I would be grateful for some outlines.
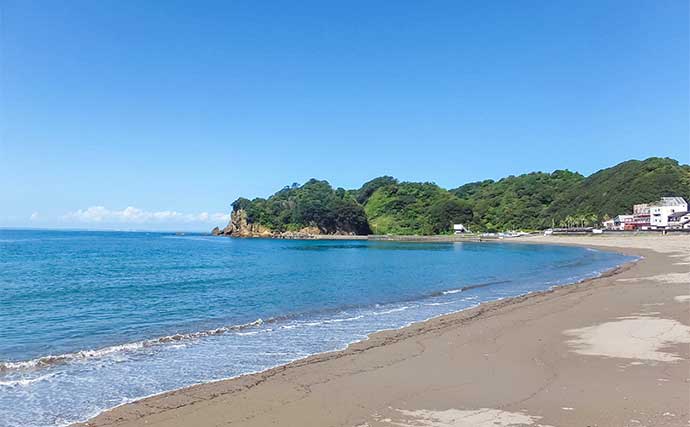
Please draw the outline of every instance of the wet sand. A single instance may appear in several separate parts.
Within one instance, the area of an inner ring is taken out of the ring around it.
[[[147,398],[103,413],[83,425],[96,426],[355,426],[496,427],[519,426],[690,426],[690,236],[556,236],[513,239],[509,242],[581,245],[644,256],[641,260],[599,278],[545,292],[483,304],[476,308],[426,321],[400,330],[381,332],[342,351],[317,355],[260,373],[191,387]]]

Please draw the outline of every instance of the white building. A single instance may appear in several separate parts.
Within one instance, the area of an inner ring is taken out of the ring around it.
[[[690,229],[690,212],[675,212],[668,217],[668,228],[681,229],[685,228]]]
[[[463,224],[454,224],[453,226],[454,234],[459,234],[464,233],[469,231],[469,230],[465,228]]]
[[[603,224],[606,229],[613,230],[624,230],[627,223],[628,224],[632,224],[634,220],[634,215],[619,215],[609,220],[604,222]]]
[[[688,212],[688,203],[681,197],[663,197],[660,201],[649,205],[650,213],[650,226],[655,227],[667,227],[669,218],[673,214],[679,212]]]

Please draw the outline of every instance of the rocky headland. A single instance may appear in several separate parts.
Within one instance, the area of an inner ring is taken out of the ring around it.
[[[258,238],[301,239],[312,238],[320,236],[353,236],[356,234],[338,230],[333,233],[326,233],[316,226],[311,226],[303,227],[295,231],[276,231],[260,224],[249,222],[247,212],[243,209],[232,211],[230,221],[226,227],[222,229],[215,227],[210,233],[215,236],[221,236],[247,238]]]

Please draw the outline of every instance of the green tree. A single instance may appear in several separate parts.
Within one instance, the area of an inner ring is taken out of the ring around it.
[[[364,205],[375,191],[382,187],[389,186],[393,186],[398,184],[398,180],[390,176],[381,176],[367,182],[358,190],[356,192],[356,198],[357,202]]]
[[[455,197],[450,196],[436,201],[429,207],[429,219],[433,233],[438,234],[444,233],[450,231],[453,224],[457,223],[464,224],[469,224],[473,218],[473,213],[470,204]]]
[[[312,179],[302,185],[294,184],[285,187],[267,199],[257,198],[251,200],[241,197],[232,204],[233,211],[246,210],[248,221],[262,225],[276,231],[293,230],[312,225],[327,233],[342,232],[364,234],[371,232],[372,227],[376,233],[407,234],[427,234],[448,232],[452,223],[463,223],[473,230],[490,231],[541,229],[558,224],[565,227],[584,226],[598,226],[601,217],[605,220],[619,214],[630,213],[633,204],[653,202],[664,196],[680,196],[690,201],[690,167],[668,158],[650,158],[642,161],[631,160],[597,172],[587,177],[565,170],[558,170],[551,173],[537,172],[503,178],[497,181],[488,180],[466,184],[448,191],[431,182],[400,182],[391,176],[382,176],[369,181],[356,190],[333,189],[328,182]]]

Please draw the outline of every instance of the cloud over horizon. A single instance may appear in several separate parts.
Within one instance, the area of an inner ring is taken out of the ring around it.
[[[194,213],[182,213],[175,211],[168,210],[162,211],[147,211],[135,207],[129,206],[121,210],[112,210],[102,206],[92,206],[85,209],[80,209],[68,213],[61,218],[66,221],[74,221],[84,223],[111,223],[134,224],[179,224],[202,223],[221,223],[226,222],[230,219],[230,214],[220,213],[210,213],[206,212]]]

